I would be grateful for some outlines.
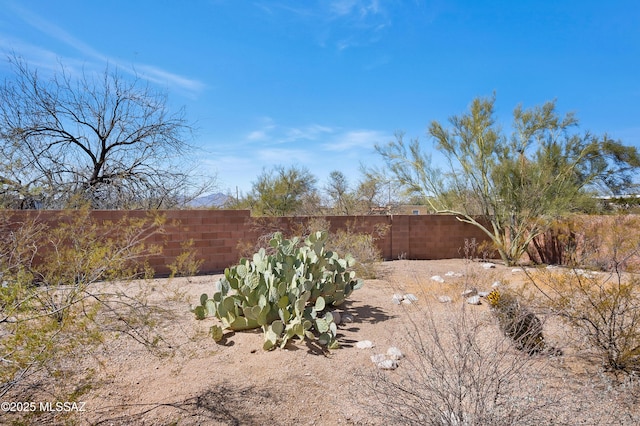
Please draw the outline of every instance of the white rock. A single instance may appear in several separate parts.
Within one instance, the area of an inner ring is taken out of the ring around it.
[[[368,340],[364,340],[356,343],[356,347],[360,349],[366,349],[373,348],[374,346],[372,342]]]
[[[496,288],[501,286],[501,282],[500,281],[496,281],[492,284],[492,288]]]
[[[403,304],[411,304],[412,302],[411,300],[404,298],[402,301]]]
[[[583,276],[587,278],[594,278],[597,274],[597,272],[595,271],[590,271],[582,269],[575,269],[574,272],[578,275]]]
[[[444,283],[445,280],[440,276],[438,275],[436,275],[431,277],[431,280],[434,281],[441,283]]]
[[[392,299],[393,303],[399,305],[402,301],[404,299],[403,295],[399,294],[394,294],[392,297]]]
[[[492,269],[496,267],[496,265],[492,263],[488,262],[487,263],[483,263],[482,266],[485,269]]]
[[[404,297],[405,300],[410,300],[408,301],[414,302],[418,300],[418,298],[413,294],[405,294]]]
[[[342,316],[342,323],[352,323],[354,322],[354,318],[351,314],[345,313]]]
[[[439,302],[444,303],[450,303],[452,300],[452,298],[448,296],[443,296],[445,295],[438,297]]]
[[[377,363],[377,367],[381,369],[388,370],[393,370],[397,368],[398,364],[396,360],[390,359],[386,359],[382,361]]]
[[[470,304],[475,305],[479,305],[481,304],[480,297],[481,296],[475,295],[474,296],[467,298],[467,303]]]
[[[466,289],[461,293],[462,297],[469,297],[477,295],[477,289]]]
[[[387,356],[389,359],[398,360],[402,359],[404,355],[403,354],[397,347],[389,347],[387,351]]]
[[[482,292],[478,292],[478,296],[481,297],[487,297],[489,293],[490,292],[483,291]]]
[[[518,273],[523,272],[523,269],[521,268],[513,268],[511,272],[514,273]]]
[[[374,364],[378,364],[386,360],[386,356],[383,354],[374,354],[376,355],[371,355],[370,359]]]

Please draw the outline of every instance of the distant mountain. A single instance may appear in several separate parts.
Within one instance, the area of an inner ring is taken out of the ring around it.
[[[208,195],[199,197],[193,200],[189,204],[189,206],[195,208],[220,207],[222,207],[228,200],[229,196],[223,193],[215,193]]]

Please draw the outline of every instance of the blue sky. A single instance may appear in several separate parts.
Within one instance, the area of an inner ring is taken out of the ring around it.
[[[373,165],[381,163],[372,146],[391,140],[398,129],[432,147],[424,132],[432,119],[444,122],[452,115],[464,112],[474,97],[496,94],[498,119],[507,127],[514,107],[520,103],[527,108],[556,98],[559,111],[575,111],[583,129],[608,135],[640,148],[640,4],[636,1],[527,1],[273,0],[192,0],[188,1],[144,0],[89,1],[85,0],[0,0],[0,53],[16,52],[36,68],[53,70],[60,63],[72,69],[94,69],[102,72],[107,64],[133,76],[134,72],[168,93],[171,108],[183,107],[197,129],[192,143],[201,149],[198,155],[202,172],[217,174],[219,190],[247,192],[264,167],[297,165],[307,167],[317,178],[320,189],[331,170],[342,170],[354,186],[360,177],[360,164]],[[8,76],[7,62],[0,60],[0,76]]]

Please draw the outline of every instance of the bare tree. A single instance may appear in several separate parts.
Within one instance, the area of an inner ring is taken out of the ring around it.
[[[46,78],[30,68],[24,60],[12,55],[9,60],[16,76],[0,85],[0,150],[6,162],[0,169],[7,176],[1,176],[2,190],[39,198],[44,208],[61,208],[87,202],[94,208],[149,208],[172,207],[184,201],[194,190],[192,171],[181,163],[193,149],[185,140],[191,129],[182,110],[176,113],[168,112],[166,95],[155,91],[137,79],[130,81],[117,72],[108,68],[100,75],[84,72],[77,78],[61,65],[60,72]]]

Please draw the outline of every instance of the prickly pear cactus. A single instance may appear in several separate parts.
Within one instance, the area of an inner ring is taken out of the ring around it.
[[[222,339],[223,329],[243,330],[261,327],[264,333],[264,349],[269,350],[279,345],[283,347],[293,337],[314,339],[331,349],[339,347],[336,337],[337,327],[331,313],[327,311],[329,307],[339,305],[356,289],[362,287],[362,280],[356,279],[354,272],[350,270],[356,261],[348,254],[342,259],[335,253],[324,249],[328,234],[323,231],[310,235],[301,247],[298,237],[286,241],[279,232],[275,234],[269,245],[275,249],[274,255],[268,255],[262,248],[250,259],[241,259],[238,264],[225,270],[224,278],[218,281],[216,291],[210,299],[205,293],[200,297],[200,305],[193,309],[197,319],[201,319],[207,316],[216,316],[224,326],[213,326],[210,333],[218,340]]]

